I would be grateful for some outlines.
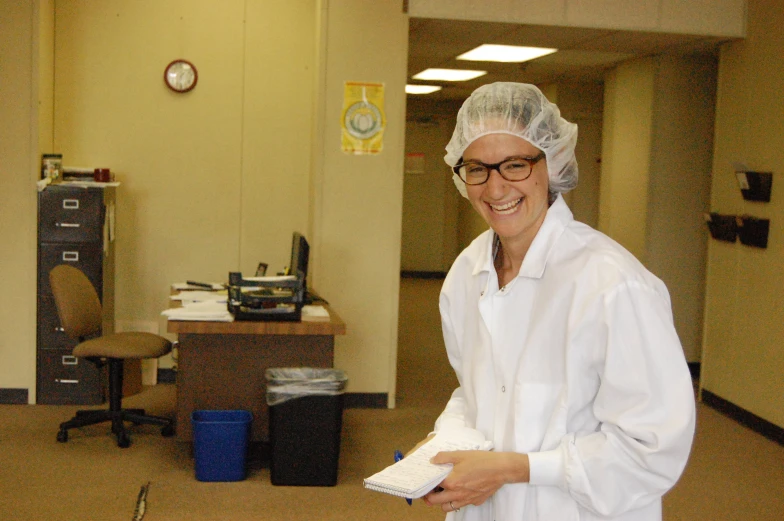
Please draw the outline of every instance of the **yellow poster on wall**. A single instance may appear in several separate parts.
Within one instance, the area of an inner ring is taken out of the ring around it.
[[[384,110],[384,85],[380,83],[345,82],[344,91],[344,104],[341,118],[342,138],[342,151],[351,154],[379,154],[383,148],[383,135],[386,122]]]

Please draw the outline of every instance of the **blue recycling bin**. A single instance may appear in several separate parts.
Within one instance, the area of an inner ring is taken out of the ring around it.
[[[198,481],[219,482],[241,481],[245,479],[246,473],[246,457],[252,414],[247,410],[195,410],[191,416],[193,435],[195,467],[195,476]]]

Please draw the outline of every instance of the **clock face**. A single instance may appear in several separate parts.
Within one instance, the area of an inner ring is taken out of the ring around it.
[[[198,78],[198,74],[196,68],[189,61],[180,59],[172,62],[166,67],[164,74],[164,79],[168,87],[177,92],[186,92],[192,90],[196,85]]]

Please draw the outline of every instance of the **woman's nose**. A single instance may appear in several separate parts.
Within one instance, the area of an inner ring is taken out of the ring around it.
[[[497,194],[499,196],[503,196],[504,188],[506,181],[501,175],[499,170],[496,168],[494,168],[489,171],[488,175],[488,179],[486,183],[487,187],[487,191],[493,196]]]

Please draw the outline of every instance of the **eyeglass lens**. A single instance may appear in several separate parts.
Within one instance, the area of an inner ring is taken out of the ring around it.
[[[492,169],[497,170],[506,179],[510,181],[519,181],[527,179],[530,175],[534,161],[523,158],[512,158],[496,164],[489,164],[476,161],[470,161],[465,163],[459,167],[459,176],[468,184],[482,184],[487,180]]]

